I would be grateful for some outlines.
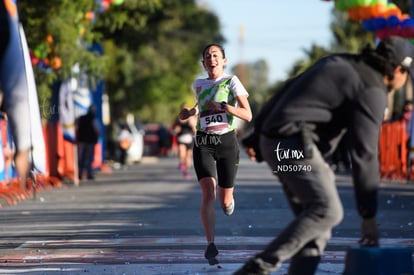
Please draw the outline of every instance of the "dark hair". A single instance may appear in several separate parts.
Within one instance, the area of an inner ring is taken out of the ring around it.
[[[396,66],[396,65],[392,63],[369,45],[366,45],[362,50],[361,55],[365,62],[373,68],[389,78],[391,80],[392,80],[394,76],[393,72]]]
[[[215,43],[212,43],[208,45],[203,49],[202,54],[202,58],[204,59],[205,54],[208,49],[213,46],[218,47],[222,53],[224,59],[225,57],[225,52],[224,48],[220,45]]]

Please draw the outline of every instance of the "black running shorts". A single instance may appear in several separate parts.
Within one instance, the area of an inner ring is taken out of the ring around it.
[[[239,148],[237,138],[234,131],[222,135],[208,134],[198,131],[194,140],[193,157],[194,166],[198,180],[207,177],[213,177],[218,179],[218,185],[223,188],[232,188],[234,184],[239,162]]]

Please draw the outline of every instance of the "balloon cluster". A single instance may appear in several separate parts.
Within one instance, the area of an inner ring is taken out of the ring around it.
[[[37,46],[34,50],[30,50],[30,54],[31,62],[33,65],[46,70],[51,68],[57,70],[61,67],[62,63],[61,58],[56,56],[55,53],[53,45],[53,37],[50,35],[48,35],[45,41]]]
[[[50,35],[48,35],[44,42],[38,45],[35,49],[31,49],[30,52],[31,61],[33,65],[45,70],[49,70],[52,69],[56,70],[60,69],[62,65],[62,61],[60,57],[56,56],[53,43],[53,37]],[[111,5],[121,5],[123,2],[123,0],[96,0],[97,12],[100,13],[107,11]],[[89,11],[84,14],[84,19],[89,22],[93,22],[95,19],[95,11]],[[85,30],[82,24],[78,23],[79,34],[82,35]]]
[[[366,31],[375,32],[377,37],[381,39],[393,35],[395,35],[407,38],[414,38],[414,20],[410,18],[410,15],[402,13],[400,9],[395,4],[390,3],[386,0],[335,0],[335,8],[341,11],[347,11],[350,19],[356,21],[362,22],[362,26]]]

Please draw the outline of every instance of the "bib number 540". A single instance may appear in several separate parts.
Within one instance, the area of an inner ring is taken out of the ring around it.
[[[223,122],[223,116],[219,115],[214,115],[206,117],[205,116],[205,121],[206,125],[208,125],[212,123],[218,123]]]

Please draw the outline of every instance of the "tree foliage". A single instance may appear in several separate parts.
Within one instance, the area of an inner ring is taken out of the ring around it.
[[[183,101],[188,101],[192,98],[191,83],[201,69],[200,63],[201,51],[204,45],[213,42],[222,43],[224,39],[220,33],[219,21],[216,15],[210,11],[197,5],[195,0],[124,0],[122,5],[113,6],[105,12],[96,4],[100,1],[80,0],[76,1],[66,0],[43,1],[37,0],[19,0],[19,12],[21,21],[27,34],[29,47],[48,62],[42,66],[34,66],[40,101],[44,102],[50,95],[50,86],[54,81],[65,80],[73,74],[72,67],[77,64],[91,75],[104,80],[106,92],[109,96],[113,118],[116,119],[128,112],[136,114],[140,119],[160,122],[168,120],[175,114]],[[97,43],[103,46],[104,54],[100,55],[90,50]],[[55,69],[51,63],[56,56],[62,60],[62,66]],[[95,16],[91,18],[91,11]]]
[[[50,85],[56,81],[65,80],[73,74],[72,68],[76,64],[93,76],[104,80],[106,93],[109,95],[113,119],[118,119],[128,112],[134,113],[141,120],[169,123],[183,102],[192,103],[191,83],[202,70],[201,61],[201,51],[205,45],[213,42],[221,43],[225,41],[220,32],[220,22],[217,16],[205,7],[198,5],[197,0],[124,0],[122,5],[113,6],[106,12],[98,5],[99,1],[81,0],[76,1],[64,0],[45,1],[37,0],[19,0],[18,4],[20,19],[25,29],[29,47],[46,62],[34,67],[40,102],[44,103],[51,97]],[[292,66],[289,77],[300,74],[322,56],[334,52],[357,52],[368,43],[374,43],[374,34],[364,31],[360,23],[349,21],[346,13],[334,11],[331,27],[333,39],[329,50],[315,44],[305,50],[306,58],[296,61]],[[267,80],[268,67],[264,59],[251,64],[242,64],[233,69],[238,75],[243,67],[243,78],[250,93],[253,107],[262,104],[280,83],[276,83],[269,89]],[[403,0],[394,0],[404,13],[409,13],[409,4]],[[90,49],[95,44],[103,45],[104,55],[98,54]],[[56,66],[56,57],[61,60],[61,66]]]
[[[106,14],[96,23],[96,29],[104,32],[105,45],[111,45],[110,64],[106,71],[106,85],[108,93],[117,113],[116,116],[121,116],[126,111],[135,113],[141,120],[166,121],[171,120],[172,114],[176,114],[181,103],[192,97],[191,84],[195,77],[200,71],[200,60],[202,47],[211,42],[222,42],[223,38],[219,32],[219,21],[216,15],[205,9],[198,7],[194,1],[183,0],[162,1],[162,5],[149,7],[143,19],[140,10],[133,5],[121,5],[114,12]],[[130,19],[113,26],[111,17],[125,17]]]
[[[63,0],[48,1],[47,4],[43,1],[39,0],[19,0],[18,4],[20,20],[25,30],[29,47],[37,56],[42,61],[34,68],[40,103],[48,102],[51,95],[50,84],[59,79],[64,79],[71,75],[73,65],[77,63],[91,71],[98,74],[102,71],[103,65],[99,58],[92,52],[88,50],[88,44],[92,43],[94,35],[91,31],[91,26],[90,21],[85,16],[86,12],[94,10],[95,6],[93,1],[81,0],[77,1]],[[57,57],[62,61],[62,65],[53,70],[55,61]]]

